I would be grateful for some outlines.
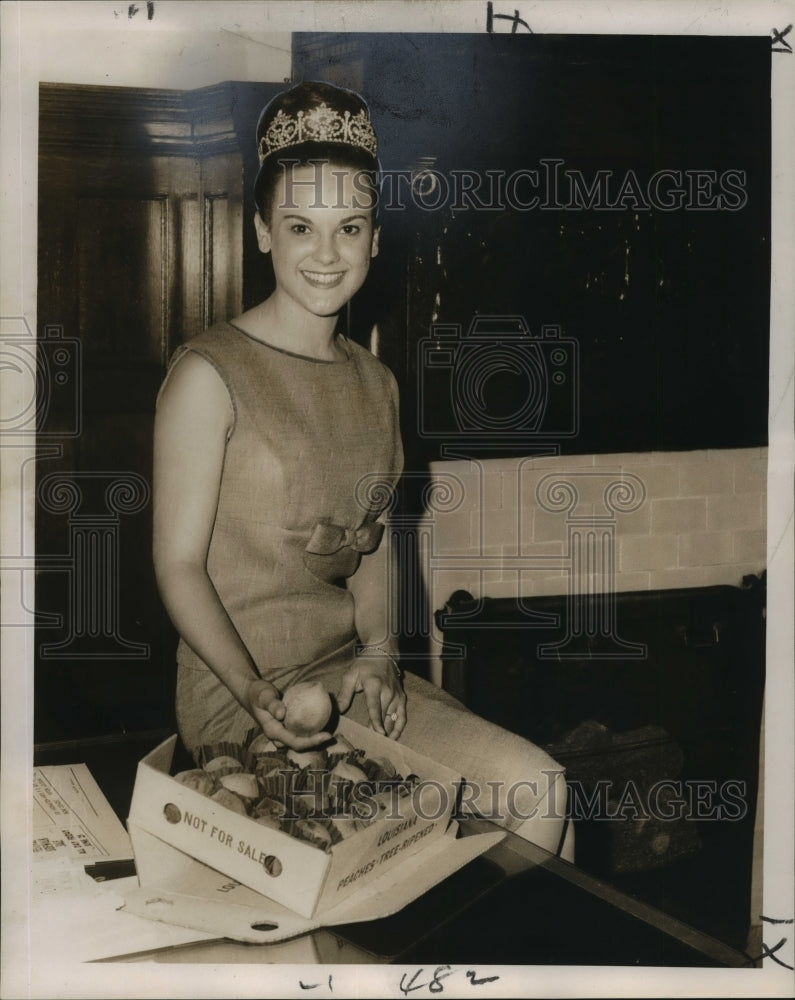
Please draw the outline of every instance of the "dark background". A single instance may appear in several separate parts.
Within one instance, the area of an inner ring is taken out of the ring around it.
[[[381,350],[401,381],[406,436],[414,459],[439,458],[440,443],[452,444],[456,433],[417,438],[417,426],[432,430],[456,427],[449,392],[437,382],[431,398],[415,399],[422,372],[417,343],[428,336],[431,318],[467,329],[475,314],[521,314],[535,336],[543,324],[555,324],[579,345],[579,415],[576,434],[554,434],[570,425],[566,412],[554,413],[555,399],[536,430],[549,432],[563,454],[758,446],[766,444],[769,317],[770,117],[770,47],[768,38],[481,35],[296,35],[295,79],[326,79],[358,90],[367,98],[379,134],[381,163],[386,170],[407,169],[429,161],[436,171],[541,169],[539,160],[558,158],[590,180],[598,170],[613,170],[612,192],[630,169],[643,185],[657,170],[744,170],[747,202],[739,211],[582,210],[394,211],[383,214],[382,251],[357,305],[360,331],[368,331],[374,316],[388,333]],[[498,420],[516,412],[527,382],[496,374],[483,408]],[[531,452],[538,439],[516,435],[515,453]],[[491,449],[504,454],[504,440]]]

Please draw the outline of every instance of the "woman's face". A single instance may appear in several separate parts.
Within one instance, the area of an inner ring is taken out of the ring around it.
[[[318,317],[332,317],[342,309],[363,284],[369,269],[371,259],[377,254],[379,232],[373,225],[373,195],[362,172],[325,162],[286,169],[276,186],[272,202],[270,225],[264,223],[258,214],[255,218],[260,250],[271,253],[278,294],[287,296],[302,309]]]

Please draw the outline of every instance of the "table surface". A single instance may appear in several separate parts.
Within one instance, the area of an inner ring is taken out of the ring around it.
[[[153,961],[165,963],[256,964],[289,963],[348,964],[389,963],[431,965],[559,965],[735,968],[754,966],[749,956],[620,891],[539,847],[510,834],[500,843],[394,915],[382,919],[317,930],[299,939],[267,945],[242,943],[225,940],[201,942],[167,950],[124,956],[124,961]],[[474,818],[461,821],[464,836],[494,829],[491,823]]]

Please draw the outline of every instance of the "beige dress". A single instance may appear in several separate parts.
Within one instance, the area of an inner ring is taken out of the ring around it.
[[[381,527],[377,522],[403,469],[396,382],[387,368],[366,349],[344,339],[345,360],[329,363],[271,347],[224,322],[195,337],[174,354],[170,371],[188,351],[198,353],[213,365],[226,385],[235,416],[227,441],[217,513],[208,554],[207,570],[222,602],[262,676],[283,690],[300,679],[322,679],[330,691],[338,691],[343,674],[354,662],[356,642],[353,599],[344,582],[357,568],[362,553],[377,545]],[[562,769],[538,747],[474,715],[447,693],[409,672],[405,679],[408,722],[400,739],[415,749],[453,767],[482,790],[473,798],[487,816],[513,783],[523,783],[514,796],[519,812],[543,801]],[[241,741],[256,723],[184,641],[179,641],[176,713],[181,738],[190,751],[217,740]],[[356,696],[348,715],[366,726],[368,719],[363,696]],[[488,781],[501,781],[503,789],[496,795]],[[522,817],[504,820],[513,829]]]

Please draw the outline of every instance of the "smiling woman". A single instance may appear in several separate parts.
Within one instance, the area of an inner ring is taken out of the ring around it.
[[[376,138],[361,97],[320,83],[300,85],[273,99],[260,116],[256,136],[261,165],[255,188],[258,210],[254,220],[260,249],[271,256],[277,286],[269,297],[229,323],[218,324],[188,342],[175,354],[159,397],[155,434],[154,493],[154,557],[160,592],[181,638],[178,654],[177,716],[182,738],[191,752],[214,739],[241,739],[256,723],[269,735],[299,750],[323,741],[325,733],[297,736],[284,725],[283,691],[323,669],[341,668],[328,682],[346,709],[356,690],[364,690],[370,724],[397,739],[405,723],[405,696],[394,668],[395,648],[372,658],[356,658],[357,643],[375,644],[382,638],[386,607],[372,596],[385,594],[384,553],[377,554],[383,526],[377,523],[402,466],[394,377],[375,357],[337,331],[338,315],[364,282],[378,245],[375,211]],[[356,486],[373,472],[383,477],[386,489],[377,506],[362,507]],[[332,525],[353,536],[351,543],[318,545],[318,528]],[[376,579],[361,595],[351,577],[358,568],[357,580]]]
[[[335,317],[365,281],[371,259],[377,255],[379,231],[374,219],[377,202],[377,140],[363,100],[354,93],[320,83],[308,83],[292,89],[267,105],[257,125],[257,145],[262,164],[254,187],[258,211],[254,219],[260,251],[271,252],[277,287],[269,302],[280,318],[273,326],[274,336],[285,336],[287,328],[281,321],[285,309],[298,308],[319,316]],[[255,310],[252,320],[256,325],[262,316]],[[311,296],[310,291],[329,294]]]
[[[338,711],[453,768],[468,779],[468,806],[515,829],[529,822],[528,838],[556,850],[562,839],[565,786],[561,768],[539,748],[477,717],[447,693],[397,667],[397,640],[388,629],[391,569],[383,523],[403,465],[396,382],[391,372],[372,354],[338,331],[338,317],[364,282],[378,249],[376,137],[362,98],[327,84],[301,84],[274,99],[261,115],[256,134],[261,165],[256,185],[256,229],[260,251],[271,256],[276,285],[272,295],[235,319],[209,328],[176,351],[158,399],[154,463],[154,559],[162,599],[179,633],[176,715],[183,743],[197,758],[205,743],[244,740],[253,727],[298,751],[327,742],[329,734],[291,729],[287,693],[302,682],[319,683],[336,696]]]
[[[287,312],[304,329],[301,313],[322,317],[335,317],[361,286],[367,275],[371,258],[377,254],[379,230],[373,226],[373,194],[361,201],[357,171],[328,162],[296,166],[286,166],[274,189],[267,224],[258,213],[255,219],[259,246],[263,253],[271,252],[276,282],[275,294],[258,310],[253,310],[250,319],[257,325],[273,309],[273,336],[284,341],[280,346],[289,347],[284,338],[294,337]]]

